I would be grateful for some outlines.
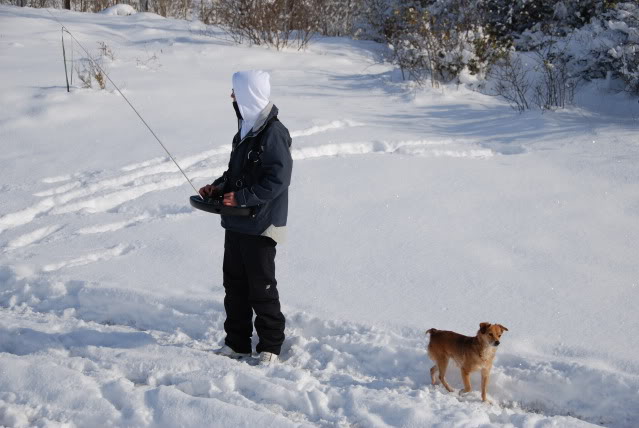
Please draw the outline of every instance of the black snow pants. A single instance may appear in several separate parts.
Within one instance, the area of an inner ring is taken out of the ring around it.
[[[223,267],[223,274],[225,293],[224,304],[227,318],[224,324],[226,335],[225,344],[240,353],[252,353],[251,340],[253,329],[253,311],[255,311],[255,327],[259,340],[256,352],[269,352],[279,355],[284,340],[285,318],[281,311],[275,276],[275,268],[276,242],[270,238],[227,231],[225,235],[225,247]]]

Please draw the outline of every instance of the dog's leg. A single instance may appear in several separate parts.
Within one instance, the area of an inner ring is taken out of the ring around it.
[[[461,376],[464,384],[464,388],[463,392],[466,393],[471,392],[472,388],[471,387],[470,375],[470,371],[463,368],[461,370]]]
[[[490,403],[493,403],[489,401],[491,400],[487,400],[487,388],[490,376],[490,368],[485,368],[481,370],[481,391],[482,401]]]
[[[445,378],[445,376],[448,364],[448,358],[444,358],[437,361],[437,364],[439,372],[439,379],[442,383],[445,388],[450,392],[454,391],[447,382]]]
[[[438,383],[439,381],[436,375],[438,370],[436,365],[435,365],[430,369],[431,377],[431,381],[433,385],[439,384]]]

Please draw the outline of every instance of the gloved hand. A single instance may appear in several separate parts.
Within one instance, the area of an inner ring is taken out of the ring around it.
[[[218,186],[214,186],[213,184],[209,184],[199,189],[199,193],[201,197],[205,199],[210,198],[208,199],[218,198],[222,196],[222,188]]]

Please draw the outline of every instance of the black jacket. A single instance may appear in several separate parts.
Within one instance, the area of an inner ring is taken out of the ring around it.
[[[245,234],[270,236],[277,241],[286,225],[288,210],[288,189],[291,179],[293,161],[290,150],[292,140],[286,127],[277,119],[278,109],[271,103],[266,108],[249,133],[241,140],[240,131],[233,137],[232,150],[227,170],[224,175],[213,182],[214,186],[223,186],[224,193],[233,192],[239,205],[243,207],[254,207],[255,217],[222,216],[221,223],[225,229]]]

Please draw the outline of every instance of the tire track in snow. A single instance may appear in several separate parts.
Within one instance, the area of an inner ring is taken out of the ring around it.
[[[93,234],[98,234],[110,232],[114,232],[137,224],[149,219],[149,214],[143,214],[124,221],[110,223],[99,225],[85,227],[80,229],[75,232],[80,235]]]
[[[166,157],[159,157],[151,159],[146,161],[135,163],[130,164],[125,166],[120,169],[126,172],[138,169],[156,165],[162,163],[168,162],[170,160]]]
[[[122,175],[109,178],[93,178],[94,182],[87,180],[83,183],[84,187],[76,191],[66,192],[70,188],[75,188],[79,185],[66,184],[57,188],[35,194],[35,196],[48,196],[62,194],[55,200],[59,204],[64,204],[75,199],[78,199],[93,195],[101,191],[106,191],[145,183],[145,179],[157,175],[177,172],[176,168],[173,162],[167,159],[163,158],[162,164],[154,161],[154,160],[124,167],[127,174]],[[229,149],[225,147],[211,150],[179,159],[178,161],[182,167],[186,169],[203,161],[213,159],[217,156],[228,153]]]
[[[30,245],[39,242],[63,228],[63,226],[57,225],[52,225],[41,228],[25,234],[18,237],[9,242],[6,246],[6,250],[12,250]]]
[[[296,148],[292,150],[292,155],[295,160],[303,160],[323,157],[353,155],[378,154],[395,154],[414,155],[438,157],[465,157],[482,159],[486,159],[494,156],[494,152],[488,149],[477,149],[457,148],[453,147],[454,143],[449,141],[415,140],[407,140],[405,141],[381,141],[328,144],[308,147]],[[437,147],[449,147],[447,148],[435,148]]]
[[[132,244],[120,244],[106,250],[93,252],[80,257],[55,263],[48,264],[42,267],[42,272],[49,272],[56,271],[65,268],[81,266],[100,261],[107,261],[127,254],[138,248]]]
[[[97,234],[113,232],[142,223],[148,223],[160,219],[164,219],[177,217],[193,213],[190,207],[182,206],[184,207],[160,207],[160,209],[154,212],[147,211],[142,214],[126,220],[115,222],[85,227],[78,230],[74,233],[80,235]]]
[[[6,230],[27,224],[34,220],[37,217],[49,211],[55,206],[55,202],[53,198],[48,198],[35,204],[26,209],[7,214],[0,217],[0,234]]]
[[[356,122],[351,120],[336,120],[324,125],[320,125],[314,126],[301,130],[291,132],[290,135],[292,138],[296,138],[300,137],[313,135],[318,133],[322,133],[331,130],[338,129],[346,127],[364,126],[365,124]]]
[[[58,187],[35,193],[34,192],[34,196],[41,197],[50,196],[64,193],[75,189],[81,186],[83,182],[75,181]]]
[[[173,163],[165,158],[155,158],[150,160],[125,166],[121,170],[124,174],[108,177],[93,173],[83,177],[79,174],[45,179],[50,182],[56,182],[75,177],[76,181],[34,194],[46,198],[25,209],[0,217],[0,232],[27,224],[44,215],[56,215],[79,212],[93,213],[106,212],[149,193],[178,187],[186,184]],[[371,154],[396,154],[412,156],[487,159],[495,155],[490,149],[468,147],[468,143],[448,141],[418,140],[405,141],[375,141],[327,144],[307,147],[297,147],[292,150],[292,156],[297,161],[334,156],[347,156]],[[226,165],[226,156],[229,151],[229,147],[220,147],[182,158],[177,160],[192,180],[207,179],[222,173]],[[321,127],[315,127],[296,132],[300,135],[309,135],[342,126],[347,122],[336,121]]]
[[[72,175],[60,175],[62,176],[48,177],[47,177],[41,180],[42,183],[49,184],[53,184],[68,181],[72,179]]]

